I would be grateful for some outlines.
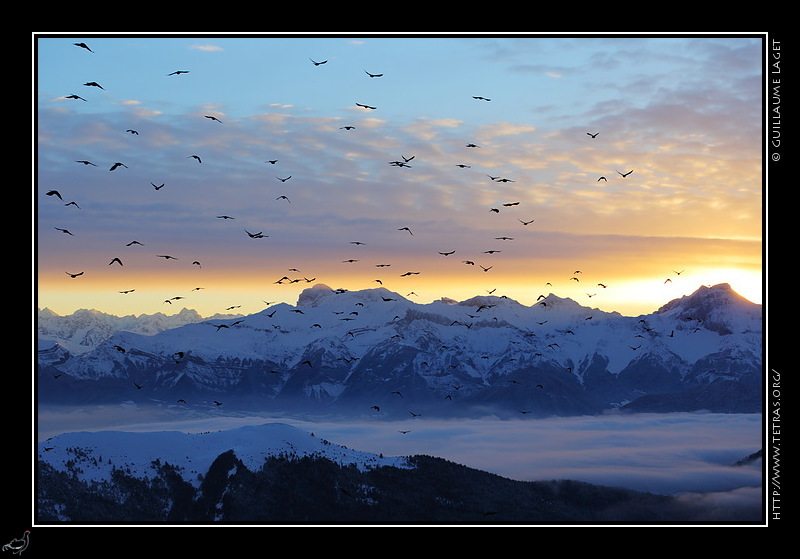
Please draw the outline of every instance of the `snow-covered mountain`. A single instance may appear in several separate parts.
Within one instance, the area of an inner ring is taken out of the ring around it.
[[[691,295],[670,302],[654,313],[633,318],[601,311],[552,294],[528,307],[505,297],[481,296],[459,302],[447,299],[420,305],[384,288],[350,292],[317,285],[302,292],[295,306],[282,303],[246,317],[204,320],[150,334],[118,331],[82,355],[57,356],[54,348],[39,353],[38,384],[40,403],[138,401],[208,410],[220,405],[241,409],[330,413],[397,417],[412,414],[528,414],[534,417],[595,413],[611,408],[668,411],[702,410],[747,412],[761,411],[762,337],[761,306],[743,299],[726,284],[700,288]]]
[[[198,474],[204,474],[219,455],[231,450],[251,470],[258,470],[269,456],[281,456],[294,459],[306,457],[325,458],[341,465],[353,465],[362,470],[382,466],[408,467],[406,459],[401,457],[386,457],[349,449],[332,443],[290,425],[279,423],[267,423],[260,425],[250,425],[224,430],[196,433],[177,431],[143,432],[120,431],[80,432],[64,433],[37,444],[38,459],[60,471],[69,470],[75,472],[78,479],[87,482],[111,481],[113,472],[118,469],[140,479],[154,478],[161,474],[158,470],[159,464],[170,464],[180,467],[180,474],[187,483],[198,486]]]
[[[128,315],[120,317],[104,313],[96,310],[80,309],[67,316],[59,315],[47,308],[37,310],[37,333],[40,340],[39,350],[51,349],[56,343],[63,349],[73,354],[84,353],[93,349],[115,333],[122,330],[148,335],[185,325],[211,319],[227,319],[242,316],[230,314],[204,318],[195,310],[183,308],[178,314],[168,315],[162,313],[135,315]]]

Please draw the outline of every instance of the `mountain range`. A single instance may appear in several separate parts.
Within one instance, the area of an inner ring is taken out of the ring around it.
[[[76,313],[83,323],[65,328],[66,319],[46,310],[39,310],[37,385],[39,404],[76,404],[130,401],[203,411],[218,409],[309,413],[396,418],[423,414],[437,416],[546,416],[602,413],[608,410],[760,413],[762,406],[762,308],[737,294],[728,284],[699,287],[694,293],[668,302],[652,314],[630,317],[580,305],[573,300],[549,294],[528,307],[504,296],[477,296],[461,302],[444,298],[428,304],[418,304],[382,287],[350,292],[320,284],[302,291],[295,305],[281,303],[247,316],[221,316],[204,319],[186,309],[174,318],[123,322],[94,311]]]

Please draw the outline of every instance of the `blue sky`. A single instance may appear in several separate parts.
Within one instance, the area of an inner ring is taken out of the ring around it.
[[[163,302],[174,295],[203,314],[224,311],[228,301],[254,313],[268,301],[294,302],[305,284],[274,284],[291,269],[335,288],[364,289],[378,284],[425,302],[444,296],[461,299],[493,290],[530,305],[545,290],[624,315],[650,311],[702,284],[727,282],[752,301],[760,296],[762,237],[762,37],[712,35],[675,37],[619,36],[267,36],[179,35],[153,36],[35,35],[35,108],[37,179],[34,195],[37,304],[63,314],[89,307],[119,315],[178,311]],[[601,296],[587,298],[600,281],[610,286]],[[569,280],[576,269],[583,269],[584,284]],[[412,281],[400,280],[402,272],[419,271]],[[414,156],[405,168],[388,163]],[[108,265],[115,256],[126,262],[123,267]],[[264,233],[265,238],[251,239],[244,231]],[[45,194],[57,189],[64,200]],[[73,45],[84,41],[94,52]]]

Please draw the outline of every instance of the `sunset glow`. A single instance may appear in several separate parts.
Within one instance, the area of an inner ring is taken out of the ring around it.
[[[118,315],[196,310],[202,315],[257,312],[276,302],[295,304],[301,291],[318,283],[354,291],[381,286],[419,303],[494,293],[532,306],[539,295],[553,293],[587,306],[634,316],[649,312],[704,285],[727,283],[744,298],[763,303],[762,73],[763,45],[760,37],[718,37],[713,35],[684,37],[478,36],[469,37],[95,36],[36,37],[35,297],[37,306],[63,315],[86,308]]]

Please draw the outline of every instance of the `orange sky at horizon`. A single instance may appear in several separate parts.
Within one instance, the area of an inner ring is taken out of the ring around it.
[[[299,265],[294,272],[289,256],[280,262],[238,267],[205,262],[198,266],[185,261],[164,261],[148,254],[153,262],[137,270],[130,261],[125,269],[113,264],[72,279],[67,273],[80,271],[53,267],[49,261],[47,271],[39,269],[36,290],[37,305],[64,316],[80,309],[96,309],[116,316],[161,313],[172,315],[187,307],[206,317],[218,313],[251,314],[277,301],[295,305],[301,291],[317,284],[354,291],[382,287],[418,303],[428,303],[445,297],[459,301],[480,295],[506,296],[525,305],[533,305],[542,293],[571,298],[582,305],[629,316],[651,313],[669,301],[692,293],[702,285],[729,283],[736,292],[754,303],[762,304],[764,290],[760,242],[683,239],[649,239],[650,252],[633,244],[616,253],[610,250],[581,259],[527,256],[482,255],[470,266],[457,252],[447,256],[435,254],[421,260],[418,255],[392,258],[390,267],[378,267],[375,257],[346,263],[332,254],[327,260],[316,258],[313,266]],[[276,283],[284,276],[301,281]],[[353,249],[354,256],[363,256]]]

